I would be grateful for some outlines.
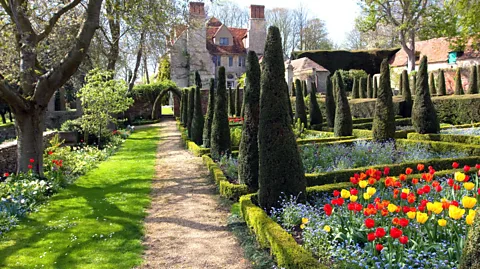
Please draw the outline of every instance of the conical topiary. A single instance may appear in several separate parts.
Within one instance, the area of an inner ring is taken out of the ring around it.
[[[423,56],[420,64],[419,69],[417,76],[416,93],[413,107],[412,112],[412,123],[414,128],[416,132],[421,134],[432,133],[437,133],[440,131],[440,127],[437,116],[435,108],[431,99],[428,82],[428,74],[427,57]]]
[[[321,130],[323,119],[321,111],[316,96],[316,92],[311,90],[310,95],[309,109],[310,113],[310,127],[313,129],[317,130]],[[314,84],[312,81],[312,89],[314,88]]]
[[[240,98],[240,85],[237,85],[235,92],[235,115],[238,117],[240,117],[241,113],[241,110],[242,102]]]
[[[373,77],[373,98],[377,98],[378,88],[378,81],[376,77]]]
[[[221,66],[218,71],[218,81],[216,94],[215,99],[214,114],[212,123],[211,144],[211,154],[213,159],[218,160],[224,154],[229,154],[231,145],[230,136],[230,131],[228,118],[227,105],[228,104],[226,92],[226,85],[225,68]]]
[[[437,95],[442,96],[446,95],[446,84],[445,80],[444,71],[441,69],[440,68],[438,75],[438,88]]]
[[[278,207],[280,204],[280,197],[284,195],[288,196],[292,195],[299,196],[300,201],[305,201],[306,184],[302,161],[300,157],[294,133],[293,132],[291,123],[288,119],[287,96],[287,85],[285,81],[285,71],[280,33],[277,27],[271,26],[268,30],[264,56],[262,65],[261,82],[260,113],[258,141],[259,149],[259,193],[258,195],[260,207],[268,211],[273,207]]]
[[[477,65],[476,67],[477,79],[477,87],[480,91],[480,66]]]
[[[461,69],[459,68],[457,68],[455,82],[455,89],[454,94],[457,95],[464,95],[463,85],[462,84],[461,73]]]
[[[358,99],[360,97],[359,94],[359,84],[360,84],[358,79],[356,78],[353,79],[352,88],[352,99]]]
[[[333,92],[334,87],[333,89],[332,79],[330,75],[327,77],[326,84],[326,95],[325,100],[327,127],[332,128],[334,127],[335,114],[336,106],[334,95]]]
[[[351,136],[353,127],[351,112],[346,93],[344,87],[343,81],[340,73],[337,71],[335,75],[336,79],[336,87],[335,91],[337,92],[336,105],[335,119],[334,126],[334,132],[335,136]]]
[[[401,74],[400,72],[399,85],[399,95],[403,96],[403,81],[404,79],[403,70]]]
[[[243,127],[239,150],[238,161],[238,171],[239,183],[247,185],[249,192],[253,193],[258,190],[259,162],[258,141],[258,136],[260,105],[260,66],[257,55],[254,51],[249,51],[247,56],[246,75],[250,83],[248,85],[244,90],[245,102],[245,111]]]
[[[294,81],[292,81],[292,89],[291,96],[294,97],[295,97],[296,91],[296,86]]]
[[[304,80],[302,81],[303,93],[303,97],[306,97],[308,93],[307,82],[308,81]]]
[[[245,94],[243,91],[242,97],[242,101],[241,116],[239,117],[244,118],[245,102]],[[244,89],[245,92],[245,89],[248,85],[248,80],[249,79],[245,78]]]
[[[192,136],[191,140],[197,144],[198,145],[202,145],[203,141],[203,136],[204,120],[203,109],[202,111],[201,91],[199,87],[196,87],[194,95],[194,112],[192,122]]]
[[[204,127],[203,134],[203,144],[205,148],[210,148],[211,133],[211,129],[213,120],[214,109],[215,101],[214,80],[212,77],[210,80],[209,99],[207,109],[207,114],[206,114]]]
[[[416,87],[417,75],[415,72],[412,77],[412,86],[411,90],[413,95],[416,95]]]
[[[192,137],[192,133],[191,133],[194,108],[194,104],[195,88],[193,87],[189,89],[188,94],[188,117],[187,122],[188,136],[190,140]]]
[[[235,93],[234,91],[230,86],[228,90],[229,92],[229,114],[232,116],[236,115],[235,114]]]
[[[429,87],[430,93],[433,97],[434,96],[437,94],[435,82],[434,75],[435,74],[431,73],[429,75]]]
[[[393,109],[393,99],[391,87],[390,76],[390,72],[388,62],[386,58],[382,62],[381,67],[380,84],[378,90],[378,95],[376,101],[375,111],[372,129],[373,133],[373,139],[376,141],[385,141],[390,140],[395,138],[395,115]]]
[[[359,83],[359,94],[360,98],[367,98],[367,85],[366,78],[362,78],[364,77],[360,78]]]
[[[307,126],[307,116],[306,111],[305,104],[302,87],[300,87],[296,86],[296,100],[295,104],[296,106],[294,122],[297,123],[299,119],[303,123],[306,128]],[[300,80],[296,79],[296,84],[300,84]]]
[[[368,75],[367,78],[367,98],[373,98],[373,86],[372,79],[371,75]]]
[[[411,114],[413,105],[412,94],[411,94],[409,78],[407,70],[403,70],[403,77],[402,75],[403,81],[402,80],[403,88],[403,97],[404,101],[403,116],[406,117],[411,117]]]
[[[184,127],[188,126],[187,125],[188,106],[188,92],[184,89],[182,89],[181,106],[181,122]]]
[[[469,85],[468,94],[476,94],[479,92],[478,88],[478,84],[477,80],[478,78],[477,74],[477,70],[476,66],[472,66],[471,68],[471,72],[469,81]]]

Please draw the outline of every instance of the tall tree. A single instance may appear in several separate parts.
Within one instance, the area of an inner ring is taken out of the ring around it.
[[[328,33],[326,27],[325,22],[318,18],[314,18],[307,21],[307,25],[303,31],[304,33],[303,41],[304,45],[303,46],[303,50],[329,50],[333,48],[333,43],[328,37]]]
[[[438,79],[437,79],[439,87],[438,86],[438,90],[437,94],[440,96],[443,96],[447,94],[446,91],[446,83],[444,74],[444,70],[442,69],[440,69],[438,75]]]
[[[411,113],[413,104],[412,95],[410,88],[410,84],[407,70],[403,70],[403,82],[402,80],[403,86],[403,94],[402,94],[404,101],[404,111],[403,116],[406,117],[411,117]]]
[[[212,6],[208,13],[219,20],[224,24],[229,27],[242,28],[246,28],[248,24],[249,20],[249,12],[248,8],[242,6],[232,1],[212,1]]]
[[[332,84],[332,77],[329,75],[326,82],[327,83],[325,100],[326,112],[327,126],[331,128],[335,127],[334,126],[335,116],[336,105],[333,90],[334,92],[334,88]]]
[[[203,134],[203,144],[206,148],[210,148],[211,134],[211,130],[214,112],[215,96],[214,84],[214,80],[212,77],[210,80],[209,99],[207,109],[207,114],[206,114],[204,127]]]
[[[202,145],[203,141],[203,130],[205,121],[202,108],[202,100],[201,91],[200,87],[197,86],[194,90],[194,107],[192,123],[192,141],[196,143],[198,145]]]
[[[218,71],[218,79],[217,90],[215,98],[214,116],[213,116],[211,136],[211,150],[212,158],[217,160],[224,154],[229,154],[231,149],[230,131],[228,119],[228,106],[226,90],[226,81],[225,68],[221,66]]]
[[[310,115],[310,125],[311,127],[316,129],[317,130],[321,130],[323,119],[321,111],[316,96],[316,92],[311,90],[310,95],[309,109]]]
[[[297,123],[299,119],[305,127],[307,127],[307,118],[305,104],[303,94],[302,86],[300,85],[304,84],[298,79],[297,78],[295,82],[296,86],[296,91],[295,108],[296,106],[295,114],[295,118],[294,122]]]
[[[373,135],[373,139],[376,141],[383,141],[390,140],[395,138],[395,117],[393,109],[393,99],[391,87],[390,76],[390,72],[388,63],[387,59],[382,60],[381,68],[380,83],[378,91],[378,95],[376,101],[375,111],[373,123],[372,127]]]
[[[468,94],[475,94],[479,93],[478,84],[477,78],[478,80],[477,68],[476,66],[472,66],[471,68],[469,82]]]
[[[378,90],[378,79],[375,77],[373,77],[373,83],[374,81],[373,88],[373,98],[377,98]]]
[[[351,112],[349,104],[346,93],[344,87],[343,80],[341,75],[339,71],[335,72],[336,90],[335,88],[336,94],[336,107],[334,127],[334,133],[336,137],[343,136],[351,136],[352,134],[353,125]]]

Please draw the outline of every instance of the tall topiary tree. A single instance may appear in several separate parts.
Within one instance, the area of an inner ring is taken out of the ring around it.
[[[382,60],[381,68],[380,83],[378,91],[378,95],[376,101],[375,111],[372,129],[373,133],[373,139],[376,141],[383,141],[390,140],[395,138],[395,117],[393,109],[392,90],[391,91],[390,72],[389,67],[387,59]]]
[[[479,92],[477,78],[478,80],[477,70],[476,66],[472,66],[469,80],[469,85],[468,94],[478,94]]]
[[[433,97],[434,96],[437,94],[435,82],[434,75],[435,74],[431,73],[429,75],[429,87],[430,93]]]
[[[459,68],[457,68],[455,82],[455,89],[454,94],[457,95],[464,95],[463,85],[462,84],[461,73],[461,69]]]
[[[241,116],[241,112],[242,100],[240,98],[240,85],[237,85],[235,92],[235,114],[238,118],[239,117]]]
[[[308,93],[307,82],[308,81],[304,80],[302,81],[303,93],[303,97],[306,97]]]
[[[372,79],[371,75],[368,75],[367,78],[367,98],[373,98],[373,86]]]
[[[416,132],[421,134],[432,133],[438,133],[440,130],[440,126],[438,121],[436,112],[435,108],[431,99],[428,82],[428,74],[427,57],[423,55],[419,68],[417,75],[416,95],[412,111],[412,120],[413,126]]]
[[[207,109],[207,113],[205,118],[205,122],[203,132],[203,143],[204,147],[209,148],[210,148],[211,142],[211,134],[214,111],[215,99],[214,80],[212,77],[210,80],[209,99]]]
[[[335,117],[334,124],[334,132],[335,136],[351,136],[353,127],[351,112],[346,93],[344,87],[343,80],[341,76],[340,72],[336,72],[335,79],[336,88],[335,91],[337,92]]]
[[[360,77],[359,84],[359,97],[362,98],[367,98],[367,91],[366,87],[367,87],[366,79],[362,77],[361,79]]]
[[[247,185],[249,192],[253,193],[258,190],[259,164],[258,139],[259,118],[260,108],[260,67],[256,53],[253,51],[249,51],[247,56],[246,73],[249,82],[247,86],[244,90],[245,102],[245,111],[243,127],[239,150],[238,163],[238,171],[239,183]]]
[[[296,87],[296,103],[295,101],[296,106],[294,122],[297,123],[299,119],[303,123],[306,128],[307,126],[307,116],[306,111],[305,104],[302,87]],[[297,85],[297,83],[301,85],[300,79],[299,81],[297,78],[296,83]]]
[[[317,130],[321,130],[323,119],[321,111],[316,96],[316,92],[311,90],[310,95],[309,109],[310,113],[310,126],[315,129]],[[312,84],[312,90],[314,86],[314,85],[313,81]]]
[[[205,121],[202,108],[201,93],[200,87],[196,87],[194,90],[194,112],[192,122],[192,132],[191,130],[192,136],[192,141],[196,143],[198,145],[202,145],[203,141],[203,137],[204,121]]]
[[[446,95],[446,85],[444,73],[444,70],[440,69],[439,73],[438,74],[438,88],[437,95],[442,96]]]
[[[477,65],[476,67],[477,79],[477,87],[480,91],[480,66]]]
[[[378,88],[378,81],[376,77],[373,77],[373,98],[377,98]]]
[[[236,115],[235,114],[235,93],[234,91],[230,86],[228,90],[229,92],[229,114],[232,116]]]
[[[188,106],[188,92],[184,89],[182,90],[181,101],[181,108],[180,106],[181,112],[181,122],[184,127],[188,126],[187,125]]]
[[[326,113],[327,126],[331,128],[335,127],[334,126],[335,116],[336,104],[333,91],[334,91],[333,85],[332,82],[332,78],[330,75],[327,77],[326,84],[326,95],[325,99]]]
[[[468,230],[467,238],[466,238],[464,246],[462,253],[459,269],[476,269],[480,268],[480,248],[478,247],[480,243],[480,222],[476,219]],[[480,210],[477,206],[476,216],[480,216]]]
[[[299,196],[300,201],[304,200],[306,188],[306,184],[302,161],[299,154],[298,148],[291,124],[288,120],[288,116],[287,85],[285,81],[285,71],[280,33],[277,27],[271,26],[268,30],[264,56],[262,65],[261,84],[260,111],[258,142],[259,148],[259,203],[261,207],[268,210],[272,207],[279,207],[279,199],[281,195],[292,195]]]
[[[218,79],[217,92],[215,98],[214,114],[213,116],[211,136],[211,154],[213,159],[218,160],[222,154],[229,154],[231,145],[230,136],[230,131],[228,118],[227,105],[228,104],[226,92],[226,85],[225,68],[221,66],[218,71]]]
[[[194,109],[194,98],[195,92],[194,88],[190,88],[188,91],[188,117],[187,122],[188,136],[190,140],[192,138],[192,134],[191,131]]]
[[[401,74],[400,72],[399,85],[399,95],[403,96],[403,85],[404,87],[403,82],[404,79],[403,70]]]
[[[292,82],[292,89],[291,96],[294,97],[295,97],[296,91],[296,84],[295,83],[297,82]]]
[[[406,117],[411,117],[412,109],[413,105],[412,94],[410,88],[410,83],[408,74],[407,70],[403,70],[403,82],[402,80],[403,86],[403,96],[402,94],[404,101],[404,112],[403,116]]]
[[[416,88],[417,82],[416,84],[417,79],[417,75],[415,72],[412,77],[412,94],[416,95]]]
[[[358,99],[360,97],[359,94],[359,82],[357,78],[354,78],[352,86],[352,99]]]

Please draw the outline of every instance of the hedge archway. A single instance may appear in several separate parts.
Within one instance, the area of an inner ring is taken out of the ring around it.
[[[153,120],[158,119],[162,116],[162,111],[161,107],[162,107],[161,101],[165,94],[169,93],[167,92],[171,92],[174,94],[181,100],[181,90],[177,87],[173,85],[172,85],[167,88],[162,89],[156,98],[153,105],[152,114],[152,118]]]

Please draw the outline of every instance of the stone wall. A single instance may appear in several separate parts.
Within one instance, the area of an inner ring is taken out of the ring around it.
[[[6,140],[13,139],[17,138],[16,137],[16,135],[15,126],[12,124],[9,125],[0,127],[0,143]]]
[[[77,110],[73,110],[69,111],[46,111],[45,127],[49,129],[59,129],[64,122],[68,120],[73,120],[81,116],[75,111]]]
[[[136,118],[150,119],[152,114],[153,104],[149,99],[145,98],[136,98],[135,97],[133,105],[125,112],[126,119],[127,118],[131,120],[138,119]]]

